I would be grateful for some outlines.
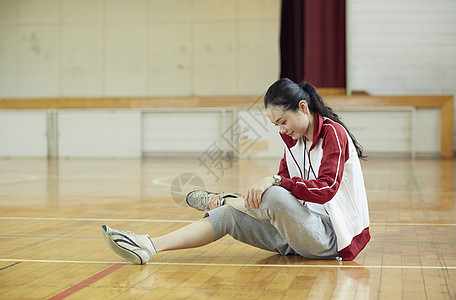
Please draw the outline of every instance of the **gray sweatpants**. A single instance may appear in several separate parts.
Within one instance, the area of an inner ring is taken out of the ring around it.
[[[207,213],[214,228],[216,239],[220,239],[227,234],[240,241],[253,246],[285,255],[298,254],[306,258],[317,259],[333,259],[338,256],[336,242],[336,237],[329,217],[313,212],[300,202],[287,190],[281,187],[273,186],[262,195],[262,202],[258,209],[250,209],[249,212],[254,218],[227,205],[222,206],[212,210]]]

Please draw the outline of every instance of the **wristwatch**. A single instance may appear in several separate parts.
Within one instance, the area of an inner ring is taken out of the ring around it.
[[[282,182],[282,177],[279,175],[274,175],[273,177],[274,181],[273,185],[278,186],[280,186]]]

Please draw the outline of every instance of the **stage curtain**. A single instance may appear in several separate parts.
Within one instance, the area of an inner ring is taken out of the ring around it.
[[[297,82],[305,80],[320,88],[346,88],[346,62],[345,39],[345,0],[282,0],[280,44],[281,62],[281,77],[287,77]]]

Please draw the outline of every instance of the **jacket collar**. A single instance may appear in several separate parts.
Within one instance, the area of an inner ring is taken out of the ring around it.
[[[314,115],[314,123],[313,140],[312,145],[310,149],[311,150],[316,146],[316,142],[320,137],[323,125],[323,118],[319,113],[315,112]],[[283,140],[289,149],[296,145],[297,141],[293,139],[289,136],[285,134],[280,134]]]

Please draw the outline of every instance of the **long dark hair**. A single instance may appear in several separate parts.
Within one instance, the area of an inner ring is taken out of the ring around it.
[[[299,107],[299,103],[302,99],[306,101],[311,112],[316,112],[323,116],[328,118],[344,127],[354,144],[359,158],[365,158],[362,147],[340,119],[337,114],[335,114],[331,108],[325,105],[321,97],[315,88],[310,83],[304,82],[298,84],[287,78],[282,78],[270,86],[264,97],[264,104],[266,109],[270,105],[275,106],[279,106],[284,110],[298,111]]]

